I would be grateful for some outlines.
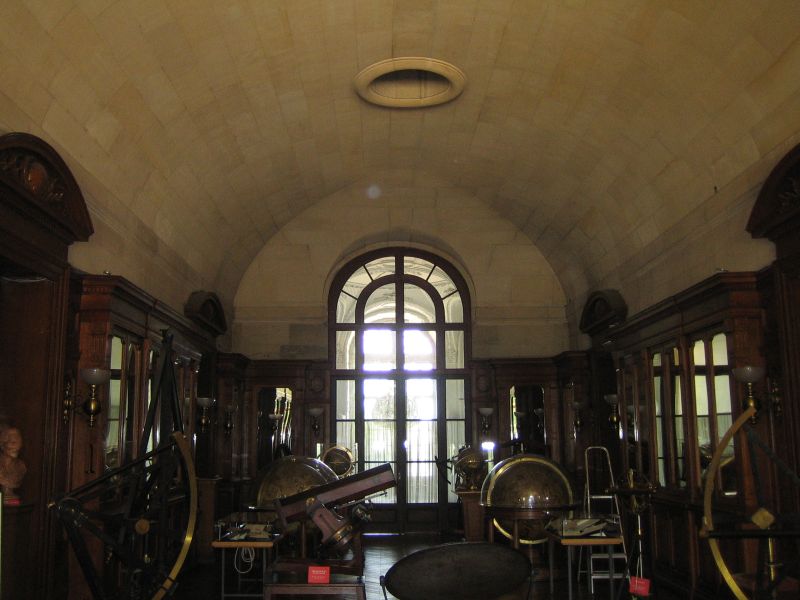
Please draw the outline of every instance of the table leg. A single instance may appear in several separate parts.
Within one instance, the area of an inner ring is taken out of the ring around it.
[[[567,573],[568,585],[568,599],[573,600],[573,591],[572,572],[573,550],[573,546],[567,546],[568,562],[568,569]]]
[[[614,546],[610,545],[608,546],[609,566],[609,596],[610,600],[614,600],[614,579],[615,575],[614,568],[614,559],[613,554],[614,550]]]
[[[226,549],[223,546],[221,556],[221,596],[224,600],[226,594],[225,581],[225,576],[226,554]]]
[[[549,573],[550,595],[552,597],[554,593],[554,542],[552,539],[548,539],[548,563]]]

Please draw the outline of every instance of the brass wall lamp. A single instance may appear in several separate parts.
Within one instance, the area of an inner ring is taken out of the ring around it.
[[[760,403],[753,393],[753,384],[763,379],[765,372],[764,367],[747,365],[735,368],[732,371],[735,380],[746,385],[747,395],[745,400],[744,409],[755,408],[755,412],[749,421],[754,425],[758,419],[758,412],[760,409]]]
[[[603,396],[604,400],[610,407],[609,423],[615,428],[618,426],[619,422],[618,403],[619,405],[618,394],[607,394]]]
[[[577,401],[573,401],[572,406],[574,416],[573,421],[573,427],[576,435],[581,431],[583,424],[581,412],[582,407],[581,403]]]
[[[320,424],[319,419],[324,412],[324,407],[309,407],[308,412],[311,418],[311,427],[314,437],[319,437],[320,432],[321,428]]]
[[[98,386],[106,384],[110,380],[111,374],[110,370],[101,368],[85,368],[80,370],[80,378],[89,385],[89,394],[85,401],[81,402],[81,397],[75,394],[72,388],[72,382],[70,378],[65,381],[64,397],[62,401],[62,417],[64,424],[68,424],[70,415],[77,404],[81,404],[81,408],[88,418],[89,427],[93,427],[102,409],[97,393]]]
[[[198,421],[199,425],[199,430],[202,434],[207,430],[208,426],[211,422],[211,418],[209,417],[208,412],[215,402],[214,398],[208,397],[197,397],[196,400],[197,404],[201,411],[200,416]]]
[[[481,416],[481,432],[483,436],[487,436],[491,428],[491,417],[494,411],[494,407],[479,407],[478,411]]]

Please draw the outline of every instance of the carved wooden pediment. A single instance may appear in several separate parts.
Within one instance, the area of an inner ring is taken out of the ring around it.
[[[627,315],[627,305],[618,290],[608,289],[592,292],[587,300],[582,313],[579,327],[582,332],[592,336],[609,328],[623,323]]]
[[[776,166],[767,178],[759,194],[749,219],[746,230],[757,238],[765,237],[777,243],[788,234],[795,236],[800,228],[800,145],[793,148]]]
[[[184,308],[184,315],[205,329],[217,335],[221,335],[227,331],[227,326],[224,309],[216,293],[200,290],[192,293]]]
[[[25,133],[10,133],[0,137],[0,182],[9,188],[14,194],[0,193],[0,201],[10,204],[15,209],[33,216],[36,220],[47,224],[48,228],[69,244],[75,241],[87,241],[94,230],[81,192],[68,167],[54,149],[38,137]]]

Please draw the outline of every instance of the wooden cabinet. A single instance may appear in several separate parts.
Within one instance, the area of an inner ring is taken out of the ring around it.
[[[595,344],[612,351],[616,371],[619,420],[607,442],[623,474],[631,468],[658,486],[647,525],[647,551],[659,590],[681,597],[717,590],[721,584],[706,543],[698,538],[702,513],[704,474],[719,440],[742,411],[746,389],[731,376],[734,368],[746,365],[764,365],[764,314],[757,273],[720,273],[594,337]],[[727,460],[714,494],[715,507],[743,517],[755,511],[755,481],[739,444],[725,449]],[[771,432],[773,416],[766,402],[756,431],[780,453]],[[733,562],[746,562],[748,544],[727,544]],[[777,491],[774,480],[768,475],[760,481],[763,493],[774,496]],[[766,382],[756,383],[756,394],[766,398]]]
[[[22,503],[20,507],[3,509],[2,598],[61,598],[64,594],[64,547],[53,515],[47,508],[48,500],[66,488],[71,445],[69,431],[63,420],[65,386],[64,367],[68,322],[70,272],[67,257],[69,245],[76,241],[86,241],[93,231],[84,200],[71,173],[57,153],[42,140],[27,134],[10,134],[0,137],[0,426],[15,426],[22,432],[23,446],[20,456],[27,465],[27,473],[18,491]],[[34,577],[30,565],[37,566]]]

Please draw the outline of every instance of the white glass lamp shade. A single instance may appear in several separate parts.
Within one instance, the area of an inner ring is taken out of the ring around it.
[[[313,417],[316,418],[320,417],[323,413],[325,408],[321,407],[312,407],[308,409],[308,414]]]
[[[743,383],[754,383],[760,380],[764,377],[765,373],[764,367],[756,366],[742,366],[732,370],[733,375],[736,380]]]
[[[479,414],[484,417],[488,417],[492,415],[494,411],[493,407],[479,407],[478,410]]]
[[[214,403],[214,399],[210,397],[197,397],[196,401],[198,406],[202,409],[207,409],[211,407]]]
[[[110,370],[99,368],[85,368],[81,370],[81,377],[88,385],[101,385],[109,381],[110,377]]]

